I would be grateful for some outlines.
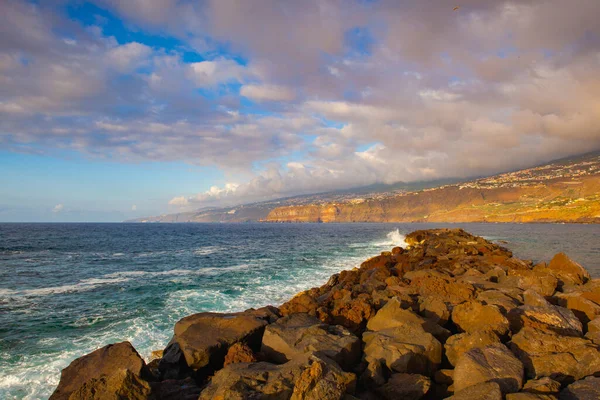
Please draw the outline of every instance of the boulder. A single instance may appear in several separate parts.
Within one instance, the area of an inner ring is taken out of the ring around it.
[[[385,366],[384,370],[401,373],[413,373],[431,376],[436,370],[441,361],[442,353],[442,345],[432,334],[425,332],[420,325],[408,323],[403,326],[385,329],[374,332],[365,332],[363,336],[365,361],[370,365],[372,370],[378,370],[377,365]]]
[[[411,280],[410,285],[415,288],[421,297],[437,297],[445,303],[454,305],[471,300],[475,297],[475,289],[471,284],[464,282],[457,282],[449,277],[438,276],[430,274],[418,276]]]
[[[535,393],[540,394],[549,394],[558,395],[561,387],[560,383],[548,377],[537,379],[533,379],[526,382],[523,388],[523,392]]]
[[[436,371],[434,375],[434,381],[439,384],[448,385],[448,386],[453,384],[453,378],[454,370],[452,369],[442,369],[437,371]]]
[[[92,378],[85,382],[67,398],[70,400],[120,400],[124,399],[131,400],[145,400],[151,398],[151,388],[148,382],[143,380],[128,369],[120,369],[114,371],[109,375],[102,375],[96,378]]]
[[[508,331],[509,327],[509,321],[502,313],[499,308],[493,305],[484,305],[476,301],[469,301],[455,306],[452,312],[452,320],[459,330],[466,332],[473,332],[486,330],[490,330],[501,336],[505,335]]]
[[[595,333],[600,332],[600,317],[597,317],[592,320],[588,322],[587,327],[587,332],[590,333]]]
[[[406,400],[419,400],[428,392],[431,385],[431,382],[429,378],[425,376],[416,374],[407,374],[401,373],[399,374],[393,374],[387,383],[375,389],[375,392],[385,400],[395,400],[399,399]]]
[[[361,361],[361,340],[344,327],[324,324],[318,319],[307,314],[294,314],[281,318],[276,322],[266,327],[263,337],[261,351],[268,361],[276,363],[285,363],[300,354],[311,352],[323,354],[335,361],[345,370],[350,370]]]
[[[570,309],[584,325],[597,317],[600,313],[600,304],[599,304],[592,300],[587,299],[582,293],[570,293],[566,294],[562,293],[557,295],[558,303],[561,306]]]
[[[188,377],[180,380],[169,379],[158,382],[151,382],[152,392],[153,399],[168,400],[197,400],[201,392],[201,388],[197,384],[192,378]]]
[[[523,300],[521,295],[517,296],[516,298],[501,290],[497,289],[498,290],[489,290],[481,292],[477,295],[477,300],[485,305],[493,305],[497,307],[505,314],[512,309],[521,305]]]
[[[452,396],[445,400],[503,400],[503,395],[499,385],[494,382],[486,382],[475,385],[466,388],[462,390],[457,392]]]
[[[234,363],[244,363],[255,362],[257,361],[257,357],[249,346],[244,343],[239,342],[230,346],[224,360],[224,366]]]
[[[564,253],[557,253],[552,259],[546,269],[557,278],[560,286],[567,284],[572,284],[579,285],[584,284],[591,278],[587,270],[579,264],[571,259]]]
[[[506,394],[505,400],[556,400],[558,399],[556,395],[548,394],[538,394],[527,392],[521,392],[517,393]]]
[[[246,313],[228,314],[210,313],[206,312],[188,316],[177,322],[174,329],[175,333],[171,345],[178,344],[188,366],[194,370],[205,368],[217,370],[223,366],[224,360],[230,346],[238,342],[246,343],[251,349],[259,350],[264,329],[267,324],[265,320]],[[164,353],[170,351],[168,346]]]
[[[331,322],[336,325],[341,325],[347,328],[351,331],[355,333],[361,332],[369,319],[375,314],[371,298],[368,294],[362,293],[353,298],[350,294],[346,297],[341,298],[335,301],[331,310]]]
[[[513,352],[517,355],[524,365],[527,378],[534,379],[545,377],[549,377],[563,384],[571,382],[600,372],[600,347],[585,338],[562,336],[550,331],[545,331],[529,327],[525,327],[511,338],[510,346]]]
[[[303,292],[293,297],[291,300],[290,300],[279,307],[279,309],[282,315],[285,316],[297,313],[307,313],[311,315],[316,315],[316,311],[319,306],[318,302],[311,296],[307,292]]]
[[[600,378],[591,376],[573,383],[567,387],[560,393],[559,398],[561,400],[595,400],[600,399]]]
[[[488,330],[484,330],[482,331],[478,331],[463,333],[451,336],[448,339],[444,345],[446,353],[445,353],[451,365],[455,366],[458,361],[463,354],[475,348],[481,348],[492,344],[501,342],[499,337],[495,332]]]
[[[427,332],[433,334],[439,341],[444,342],[449,337],[451,333],[432,320],[428,320],[409,310],[402,308],[402,304],[397,298],[392,298],[388,303],[377,312],[367,323],[367,330],[376,331],[391,328],[404,326],[406,324],[414,324],[419,325]]]
[[[583,335],[582,324],[572,311],[563,307],[552,305],[539,296],[535,297],[535,292],[529,294],[536,299],[535,302],[541,305],[525,305],[512,309],[507,315],[510,322],[510,328],[513,333],[517,333],[524,327],[528,327],[552,331],[561,335],[574,336],[579,336]]]
[[[467,352],[460,357],[456,365],[454,373],[454,386],[456,391],[460,391],[470,386],[476,385],[480,383],[493,382],[497,383],[503,393],[511,393],[519,391],[523,384],[523,380],[524,370],[522,362],[514,356],[512,352],[503,344],[497,343],[481,348],[476,348]]]
[[[120,380],[125,387],[128,382],[138,385],[130,375],[140,378],[145,369],[145,362],[129,342],[123,342],[115,344],[110,344],[72,361],[61,373],[61,377],[57,388],[49,399],[56,400],[68,399],[71,394],[79,390],[85,383],[89,389],[93,385],[113,388],[119,385]],[[131,375],[124,372],[128,370]],[[82,389],[85,394],[87,389]],[[113,379],[114,374],[118,375]]]
[[[309,400],[326,399],[337,400],[342,398],[345,393],[353,393],[355,385],[355,374],[343,372],[340,367],[330,359],[312,354],[304,354],[283,365],[272,364],[267,362],[230,364],[216,373],[208,385],[200,395],[199,400],[216,400],[229,399],[233,400],[256,399],[304,399]]]
[[[426,318],[442,326],[446,324],[450,318],[450,312],[447,305],[439,298],[435,297],[428,297],[419,299],[419,312]]]
[[[509,269],[507,278],[502,279],[501,282],[505,284],[511,284],[523,290],[527,290],[532,289],[544,296],[552,296],[556,289],[558,284],[558,279],[552,274],[543,270],[537,270],[537,271],[526,269]]]

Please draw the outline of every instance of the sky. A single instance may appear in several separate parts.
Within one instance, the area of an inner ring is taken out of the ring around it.
[[[215,206],[227,206],[288,196],[382,183],[479,176],[526,167],[557,158],[600,149],[600,0],[455,0],[404,1],[398,0],[161,0],[33,1],[1,0],[0,5],[0,221],[115,221]]]

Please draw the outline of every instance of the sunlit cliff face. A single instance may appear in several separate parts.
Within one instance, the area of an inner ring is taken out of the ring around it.
[[[172,207],[192,208],[217,202],[226,204],[384,182],[481,175],[528,166],[559,157],[600,148],[600,4],[597,0],[561,1],[527,1],[467,0],[451,4],[444,0],[422,2],[396,1],[249,1],[99,0],[85,18],[60,6],[5,0],[0,6],[0,146],[8,150],[49,153],[72,149],[89,157],[125,162],[182,160],[188,163],[218,167],[231,183],[196,195],[173,193]],[[127,35],[114,28],[115,19]]]

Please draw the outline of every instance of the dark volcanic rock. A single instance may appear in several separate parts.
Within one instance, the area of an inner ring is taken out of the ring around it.
[[[600,378],[596,377],[588,377],[570,385],[561,392],[559,398],[561,400],[595,400],[600,399]]]
[[[123,342],[106,346],[75,360],[61,372],[61,378],[58,386],[49,399],[54,400],[68,399],[71,394],[81,389],[78,396],[82,396],[90,391],[92,387],[102,388],[101,390],[110,391],[119,387],[125,391],[130,386],[132,393],[138,389],[143,392],[142,388],[145,384],[139,380],[145,369],[145,362],[129,342]]]
[[[426,376],[415,374],[393,374],[387,383],[376,389],[375,392],[385,400],[395,400],[399,399],[406,400],[419,400],[429,391],[431,384],[431,380]]]

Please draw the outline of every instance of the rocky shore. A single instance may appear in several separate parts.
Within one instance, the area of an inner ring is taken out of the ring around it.
[[[270,306],[232,314],[200,313],[183,318],[175,325],[173,338],[163,351],[156,352],[154,360],[146,364],[129,342],[109,345],[77,359],[62,371],[60,382],[50,399],[202,399],[390,399],[517,400],[600,399],[600,280],[592,279],[585,269],[562,253],[554,256],[548,264],[516,259],[509,250],[458,229],[414,231],[406,237],[407,248],[398,247],[365,261],[360,267],[333,275],[325,285],[301,293],[279,307]]]

